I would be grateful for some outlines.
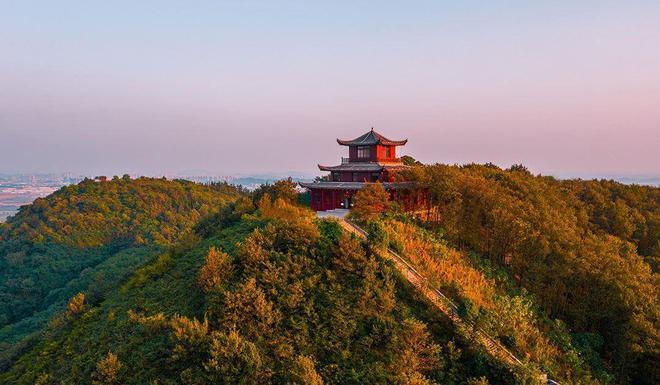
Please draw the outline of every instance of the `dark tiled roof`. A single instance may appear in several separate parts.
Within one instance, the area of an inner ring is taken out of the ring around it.
[[[335,189],[358,190],[364,187],[368,183],[362,182],[313,182],[309,183],[301,182],[298,184],[302,187],[312,189]],[[416,184],[413,182],[386,182],[381,184],[387,189],[392,189],[411,188]]]
[[[341,145],[353,146],[360,145],[374,145],[378,144],[383,145],[389,145],[398,146],[407,144],[407,139],[403,140],[391,140],[378,133],[372,128],[370,131],[355,139],[351,140],[345,140],[337,139],[337,142]]]

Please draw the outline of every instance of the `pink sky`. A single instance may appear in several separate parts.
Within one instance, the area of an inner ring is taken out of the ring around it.
[[[505,166],[522,162],[536,172],[559,175],[660,174],[660,5],[656,2],[583,2],[579,4],[494,2],[486,6],[470,2],[460,5],[440,2],[382,3],[377,9],[368,2],[341,2],[326,6],[290,2],[200,3],[185,6],[167,3],[136,5],[130,2],[42,4],[11,3],[0,17],[0,172],[70,171],[88,173],[175,173],[196,168],[222,174],[286,171],[315,172],[316,163],[335,163],[344,152],[333,139],[357,137],[372,126],[389,137],[410,139],[403,152],[427,162],[459,163],[488,161]]]

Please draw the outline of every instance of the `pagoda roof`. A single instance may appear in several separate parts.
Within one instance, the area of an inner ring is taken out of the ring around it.
[[[369,184],[373,184],[374,182],[336,182],[325,181],[321,182],[308,182],[310,183],[301,182],[298,184],[302,187],[310,189],[333,189],[354,190],[358,190],[362,189],[365,185]],[[402,189],[411,188],[415,186],[415,182],[376,182],[377,183],[381,183],[385,189]]]
[[[331,166],[317,165],[321,171],[331,171],[370,172],[382,171],[383,169],[392,170],[399,170],[407,168],[403,163],[389,163],[367,162],[350,162],[335,166]]]
[[[407,143],[407,139],[401,140],[391,140],[376,132],[372,127],[371,130],[364,134],[359,137],[352,140],[347,140],[337,139],[337,142],[341,145],[351,146],[366,145],[375,145],[398,146],[404,145]]]

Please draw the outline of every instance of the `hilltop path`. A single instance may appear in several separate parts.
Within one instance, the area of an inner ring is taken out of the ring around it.
[[[390,260],[404,277],[410,283],[452,321],[459,329],[468,330],[474,330],[477,342],[481,344],[489,354],[512,370],[517,368],[523,366],[523,362],[494,338],[490,336],[480,329],[474,329],[473,326],[461,319],[458,312],[458,307],[447,297],[437,289],[432,289],[427,283],[426,278],[422,275],[409,263],[402,257],[390,249],[387,250],[381,254],[386,259]],[[365,231],[355,224],[346,219],[344,210],[340,210],[343,211],[337,215],[326,214],[321,217],[325,218],[334,217],[345,230],[361,238],[366,239],[368,235]],[[549,385],[560,385],[555,381],[549,378],[544,374],[542,380]]]

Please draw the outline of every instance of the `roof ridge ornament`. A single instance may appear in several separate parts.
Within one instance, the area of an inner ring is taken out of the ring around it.
[[[400,146],[407,144],[407,139],[401,140],[391,140],[377,132],[371,126],[371,130],[355,139],[351,140],[347,140],[337,139],[337,142],[341,145],[351,146],[368,145]]]

